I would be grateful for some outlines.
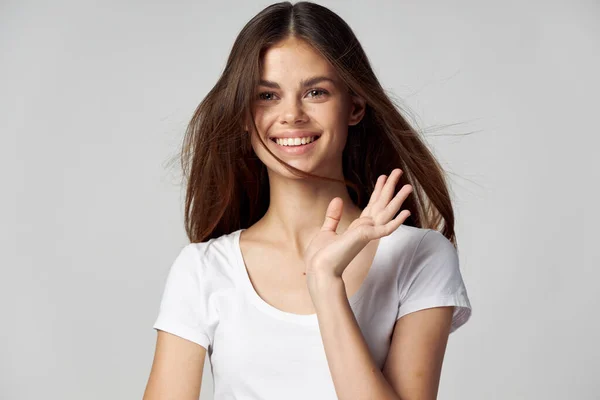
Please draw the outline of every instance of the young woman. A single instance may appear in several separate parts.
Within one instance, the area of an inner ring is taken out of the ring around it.
[[[184,247],[170,268],[155,328],[158,333],[155,356],[144,399],[198,399],[205,357],[209,355],[214,384],[214,399],[436,399],[448,335],[467,321],[472,311],[460,271],[455,243],[453,210],[442,169],[417,134],[386,95],[350,27],[329,9],[309,2],[283,3],[268,6],[244,27],[235,42],[221,78],[198,107],[187,130],[183,151],[184,170],[187,176],[186,227],[191,243]]]

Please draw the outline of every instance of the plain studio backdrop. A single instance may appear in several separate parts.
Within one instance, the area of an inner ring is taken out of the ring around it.
[[[187,240],[183,227],[183,194],[179,164],[173,161],[193,110],[219,77],[236,35],[251,17],[271,3],[263,1],[47,1],[1,1],[0,5],[0,157],[1,161],[0,392],[1,399],[141,399],[148,378],[157,333],[152,329],[169,267]],[[443,367],[439,399],[598,399],[600,362],[598,219],[598,139],[600,48],[600,4],[596,1],[437,1],[321,1],[347,21],[362,43],[383,86],[399,100],[409,119],[420,129],[447,171],[455,206],[461,270],[473,305],[473,319],[450,337]],[[211,399],[213,386],[207,357],[201,399]]]

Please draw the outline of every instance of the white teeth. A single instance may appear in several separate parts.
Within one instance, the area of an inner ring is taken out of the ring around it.
[[[306,144],[313,142],[316,138],[316,136],[312,136],[314,137],[292,138],[279,138],[275,139],[276,143],[280,145],[287,146],[298,146]]]

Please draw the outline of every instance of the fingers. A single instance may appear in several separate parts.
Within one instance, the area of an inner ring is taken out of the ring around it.
[[[373,192],[367,205],[367,207],[371,206],[377,202],[381,193],[383,187],[386,182],[388,176],[384,175],[380,175],[377,180]]]
[[[402,169],[396,168],[390,174],[388,178],[386,175],[380,175],[376,183],[375,187],[368,203],[364,210],[366,211],[365,216],[369,215],[373,216],[378,214],[381,210],[385,209],[394,194],[396,186],[403,173]]]
[[[392,220],[408,196],[412,193],[413,189],[412,185],[405,185],[394,195],[395,189],[403,173],[402,169],[396,168],[390,173],[389,178],[382,174],[378,179],[367,207],[365,207],[361,216],[374,218],[377,225],[382,225],[386,224]],[[398,216],[403,219],[399,224],[397,219],[394,223],[400,225],[411,213],[407,210],[408,215],[403,214]]]
[[[389,203],[385,207],[381,214],[381,220],[385,223],[391,220],[401,207],[404,202],[413,191],[413,187],[410,185],[404,185],[400,190]],[[406,211],[410,213],[407,209]]]
[[[384,224],[376,225],[372,226],[369,233],[371,237],[370,236],[370,241],[385,236],[389,235],[401,226],[404,222],[411,214],[409,210],[404,210],[399,213],[397,217],[388,222]]]
[[[372,236],[371,240],[380,237],[388,235],[400,226],[411,214],[409,210],[404,210],[394,217],[404,202],[413,191],[412,185],[405,185],[394,195],[397,184],[403,174],[402,169],[396,168],[390,173],[389,177],[385,175],[380,175],[376,182],[373,192],[367,205],[361,214],[361,218],[368,218],[373,221],[373,225],[361,227],[357,230],[363,232],[360,236]],[[359,228],[352,223],[352,228]]]
[[[329,204],[327,209],[324,223],[321,229],[323,231],[330,231],[335,232],[341,218],[343,209],[343,200],[339,197],[334,197]]]
[[[397,168],[392,171],[383,188],[378,202],[379,206],[379,210],[385,208],[390,201],[395,191],[395,188],[403,172],[401,169]]]

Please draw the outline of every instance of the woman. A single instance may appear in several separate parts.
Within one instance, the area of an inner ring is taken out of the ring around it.
[[[186,227],[191,243],[185,246],[171,267],[155,326],[158,333],[155,357],[144,399],[198,399],[206,353],[210,356],[215,399],[436,399],[448,335],[469,319],[471,307],[459,268],[454,235],[452,206],[441,168],[423,142],[384,93],[359,42],[345,22],[327,8],[307,2],[283,2],[266,7],[243,28],[235,42],[221,78],[198,107],[187,130],[183,152],[184,168],[188,181],[186,203]]]

